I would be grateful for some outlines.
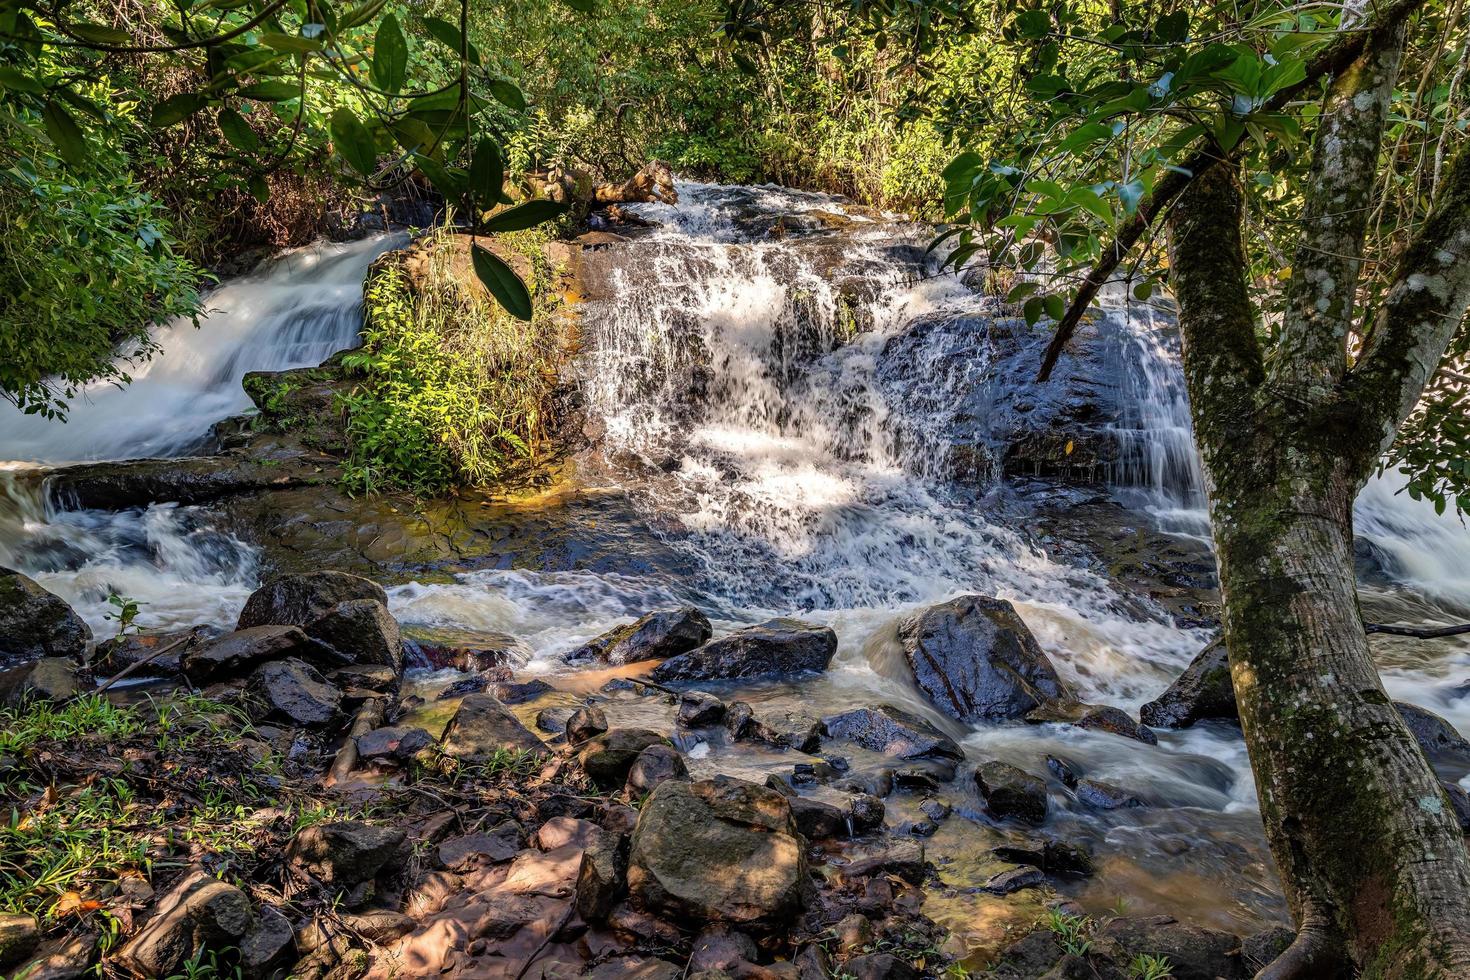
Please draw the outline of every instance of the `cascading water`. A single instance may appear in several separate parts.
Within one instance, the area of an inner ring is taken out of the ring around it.
[[[0,474],[0,564],[22,570],[73,604],[99,635],[107,635],[108,594],[117,593],[142,601],[141,624],[229,623],[258,579],[256,549],[216,527],[203,509],[164,504],[120,512],[58,511],[45,500],[44,483],[32,464],[182,455],[199,446],[215,423],[250,407],[240,381],[247,372],[316,365],[334,352],[354,345],[361,325],[361,282],[371,260],[401,241],[401,236],[377,236],[347,245],[320,245],[283,254],[255,273],[228,283],[205,298],[209,313],[196,329],[191,322],[170,323],[154,332],[161,351],[135,371],[129,386],[94,385],[73,401],[66,423],[21,414],[8,406],[0,411]]]

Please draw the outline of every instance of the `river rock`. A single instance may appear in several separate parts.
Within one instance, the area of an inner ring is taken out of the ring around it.
[[[685,607],[680,609],[651,612],[634,622],[610,630],[567,656],[571,662],[598,660],[614,666],[655,659],[667,659],[690,651],[708,641],[712,634],[711,624],[704,614],[694,607]]]
[[[806,797],[792,796],[788,800],[797,829],[809,840],[818,841],[848,836],[849,816],[834,805]]]
[[[719,723],[725,716],[727,708],[723,701],[713,695],[698,691],[689,691],[682,693],[676,721],[679,725],[690,728],[705,727]]]
[[[634,763],[642,752],[651,746],[667,744],[665,737],[653,731],[629,728],[612,730],[586,743],[578,757],[579,764],[598,787],[609,790],[623,786]]]
[[[218,630],[207,626],[197,626],[187,631],[152,633],[130,633],[97,643],[92,662],[99,675],[116,673],[126,668],[133,668],[131,677],[167,677],[180,673],[185,655],[216,639],[220,635]]]
[[[631,893],[649,909],[667,915],[699,921],[720,921],[752,928],[776,927],[791,921],[801,910],[807,869],[805,850],[785,796],[755,784],[723,776],[694,783],[671,780],[660,785],[643,805],[632,839],[628,878]]]
[[[627,890],[626,863],[617,838],[610,834],[602,833],[588,841],[582,849],[576,884],[575,909],[585,922],[600,922],[606,919]]]
[[[841,877],[846,880],[853,880],[872,877],[876,875],[894,875],[914,885],[922,884],[927,868],[924,846],[914,841],[901,841],[873,854],[853,860],[841,870]]]
[[[1045,875],[1040,868],[1033,866],[1019,866],[996,874],[981,886],[982,890],[997,895],[1007,895],[1023,889],[1037,887],[1045,884]]]
[[[1157,737],[1146,727],[1133,720],[1127,713],[1113,706],[1101,705],[1088,705],[1074,702],[1054,705],[1046,705],[1027,713],[1025,720],[1033,724],[1052,723],[1070,724],[1079,728],[1106,732],[1152,745],[1157,744]]]
[[[670,779],[689,780],[689,774],[685,763],[680,753],[668,744],[651,745],[640,752],[629,769],[625,786],[632,796],[642,796],[652,791],[659,784]]]
[[[1425,754],[1433,763],[1451,762],[1470,763],[1470,744],[1455,728],[1450,722],[1425,708],[1404,702],[1394,701],[1394,706]]]
[[[297,626],[267,625],[239,630],[222,636],[188,651],[182,659],[182,671],[197,685],[246,673],[262,663],[291,658],[321,664],[330,653]]]
[[[759,950],[753,939],[747,935],[723,925],[713,925],[701,931],[693,941],[689,963],[689,970],[692,975],[704,971],[719,971],[729,974],[749,972],[748,967],[759,959]]]
[[[963,761],[963,752],[954,740],[923,719],[890,705],[885,704],[870,708],[860,708],[824,718],[822,723],[828,737],[849,740],[867,749],[901,759],[943,758]]]
[[[1228,652],[1222,639],[1216,639],[1202,650],[1179,677],[1155,700],[1140,707],[1140,717],[1145,725],[1166,728],[1188,728],[1200,720],[1216,719],[1239,721],[1228,660]]]
[[[385,870],[395,866],[407,857],[405,832],[400,829],[375,826],[359,821],[344,821],[307,827],[298,832],[286,849],[286,858],[293,867],[328,885],[338,888],[348,888],[373,879]]]
[[[1055,839],[1031,839],[1020,842],[1001,845],[992,848],[992,853],[1002,860],[1020,864],[1030,864],[1049,874],[1076,877],[1087,877],[1094,873],[1094,865],[1090,853],[1081,845]]]
[[[1181,923],[1168,916],[1155,916],[1143,918],[1110,920],[1098,933],[1097,944],[1101,951],[1116,952],[1111,958],[1120,965],[1125,965],[1134,957],[1144,954],[1168,958],[1173,980],[1218,980],[1222,978],[1243,980],[1249,975],[1242,961],[1240,938],[1232,933]]]
[[[340,602],[362,599],[372,599],[387,607],[387,596],[382,587],[367,579],[339,571],[324,570],[312,572],[282,575],[259,588],[248,598],[239,618],[237,629],[268,625],[287,625],[304,626],[322,616]]]
[[[1078,800],[1091,808],[1105,810],[1147,807],[1147,802],[1125,789],[1114,784],[1098,780],[1087,778],[1079,781],[1076,790]]]
[[[20,572],[0,567],[0,666],[17,665],[43,657],[69,658],[78,661],[82,660],[93,638],[90,629],[65,601]]]
[[[446,755],[472,765],[488,763],[499,753],[507,751],[543,753],[547,750],[545,744],[522,724],[502,703],[489,694],[478,693],[466,696],[445,729],[442,739],[442,749]]]
[[[856,835],[882,829],[887,811],[883,800],[877,796],[866,793],[857,793],[851,797],[847,811],[851,821],[852,834]]]
[[[337,652],[344,661],[392,667],[396,674],[403,670],[403,649],[399,626],[384,604],[374,598],[346,600],[338,603],[306,625],[306,634]]]
[[[998,818],[1015,817],[1033,824],[1044,823],[1048,808],[1048,797],[1043,779],[1000,761],[991,761],[981,766],[976,773],[976,781],[989,813]]]
[[[244,977],[262,977],[271,976],[293,958],[295,950],[295,934],[289,919],[272,906],[262,906],[250,928],[241,939],[238,947],[241,971]]]
[[[554,706],[541,709],[535,717],[535,725],[538,730],[551,734],[565,734],[570,718],[579,710],[568,706]]]
[[[157,910],[138,934],[119,951],[118,958],[137,975],[148,977],[169,977],[177,974],[189,958],[200,948],[222,954],[226,948],[236,947],[253,925],[251,902],[244,892],[200,870],[188,874],[158,902]]]
[[[70,658],[47,657],[0,672],[0,702],[10,707],[19,707],[30,701],[62,701],[78,693],[80,689],[77,663]]]
[[[32,955],[40,944],[40,929],[34,916],[17,914],[0,914],[0,969],[8,968]]]
[[[856,980],[919,980],[920,974],[910,964],[890,953],[879,952],[860,955],[849,959],[842,965],[842,975]]]
[[[901,621],[898,635],[918,686],[934,705],[953,717],[968,722],[1018,719],[1040,706],[1076,700],[1009,601],[977,595],[966,595],[928,608]]]
[[[571,715],[566,724],[565,729],[568,744],[577,745],[603,734],[607,732],[609,727],[605,712],[599,707],[589,706],[577,710]]]
[[[248,690],[264,708],[264,717],[283,719],[302,726],[320,726],[335,720],[343,696],[341,690],[326,682],[315,668],[298,659],[268,662],[258,667],[250,677]]]
[[[658,682],[778,676],[825,671],[837,647],[836,633],[829,628],[787,618],[779,618],[736,631],[662,663],[652,672],[652,678]]]
[[[433,744],[434,739],[425,729],[414,726],[386,726],[369,732],[356,739],[357,750],[361,758],[368,760],[380,758],[387,758],[402,762],[410,760],[421,751]]]
[[[520,825],[510,820],[504,820],[489,831],[462,835],[445,840],[439,845],[437,853],[441,866],[451,870],[460,870],[481,859],[495,864],[511,860],[523,849],[524,835]]]

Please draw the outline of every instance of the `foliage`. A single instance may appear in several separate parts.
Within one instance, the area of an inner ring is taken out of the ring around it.
[[[1095,924],[1090,917],[1070,914],[1058,908],[1048,909],[1044,922],[1046,926],[1056,937],[1057,941],[1068,954],[1085,957],[1092,947],[1093,941],[1091,937]]]
[[[1172,964],[1167,957],[1151,954],[1136,954],[1128,964],[1127,971],[1128,980],[1169,980],[1172,976]]]
[[[345,367],[362,373],[362,382],[344,397],[351,454],[343,476],[350,491],[367,493],[396,488],[427,495],[456,486],[480,484],[502,474],[518,460],[533,458],[544,433],[558,341],[557,314],[546,289],[547,272],[538,233],[526,231],[499,236],[496,248],[520,256],[533,273],[525,307],[530,323],[491,303],[464,268],[464,239],[447,231],[437,232],[416,251],[427,259],[412,286],[403,268],[388,263],[367,284],[364,347],[342,359]],[[477,244],[468,249],[474,262],[490,251]]]

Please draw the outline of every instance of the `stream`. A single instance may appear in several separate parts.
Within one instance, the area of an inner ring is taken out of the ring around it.
[[[526,650],[525,672],[545,676],[559,689],[533,709],[600,688],[606,673],[572,671],[561,656],[612,626],[668,605],[697,604],[720,632],[786,614],[832,626],[840,641],[830,672],[814,678],[703,687],[751,702],[758,714],[823,713],[889,702],[929,718],[962,743],[969,762],[941,794],[956,810],[927,844],[943,880],[925,909],[976,948],[1038,913],[1034,891],[997,899],[974,890],[1001,866],[988,849],[1014,833],[983,815],[969,769],[994,757],[1043,774],[1053,753],[1150,801],[1150,807],[1103,812],[1084,809],[1055,785],[1047,831],[1091,846],[1099,874],[1057,888],[1095,913],[1121,906],[1245,932],[1287,917],[1260,827],[1248,761],[1237,729],[1213,722],[1159,736],[1158,746],[1063,726],[962,726],[934,712],[906,677],[895,622],[907,612],[970,591],[1011,600],[1058,668],[1086,700],[1132,712],[1159,694],[1213,636],[1205,623],[1123,584],[1101,542],[1124,542],[1144,564],[1164,545],[1209,571],[1208,525],[1167,311],[1114,295],[1103,304],[1098,340],[1120,409],[1100,436],[1111,448],[1102,483],[1080,486],[1001,467],[956,434],[984,427],[1002,353],[976,342],[975,326],[1005,315],[994,299],[938,268],[928,230],[805,192],[680,183],[680,204],[631,208],[660,226],[607,258],[607,289],[580,310],[587,348],[573,367],[601,441],[574,465],[572,499],[616,499],[564,562],[503,562],[488,542],[483,562],[389,578],[390,606],[408,634],[465,639],[508,633]],[[188,455],[206,444],[213,424],[250,407],[239,385],[244,372],[311,365],[356,342],[363,275],[373,258],[402,240],[382,237],[294,252],[211,293],[207,320],[160,328],[161,355],[137,371],[131,387],[89,390],[64,425],[0,411],[0,534],[0,564],[19,568],[73,604],[100,637],[116,628],[104,619],[109,591],[138,598],[146,627],[229,626],[265,567],[260,548],[205,508],[160,504],[119,513],[62,509],[44,499],[35,470],[73,461]],[[1399,492],[1391,476],[1371,481],[1356,505],[1364,612],[1379,622],[1448,623],[1470,616],[1470,529]],[[1470,733],[1470,641],[1374,640],[1390,695],[1426,706]],[[718,742],[689,750],[693,772],[789,773],[793,755]],[[660,699],[615,693],[606,707],[613,722],[669,730],[674,709]],[[918,794],[889,798],[889,826],[918,818]],[[858,770],[879,760],[834,744]],[[451,678],[421,678],[427,692]]]

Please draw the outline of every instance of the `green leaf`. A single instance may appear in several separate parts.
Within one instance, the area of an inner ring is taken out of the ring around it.
[[[44,87],[38,79],[11,66],[0,66],[0,87],[13,91],[33,93],[40,93],[44,91]]]
[[[1154,35],[1157,40],[1164,43],[1176,43],[1184,41],[1188,34],[1189,22],[1189,17],[1187,12],[1180,10],[1159,18],[1154,29]]]
[[[408,53],[406,41],[396,16],[390,13],[380,24],[375,36],[374,51],[371,72],[374,84],[381,89],[392,92],[400,91],[406,79]]]
[[[217,113],[216,122],[225,138],[234,147],[244,153],[253,153],[259,148],[258,137],[248,124],[243,115],[233,108],[224,107]]]
[[[376,147],[372,134],[350,109],[340,108],[331,116],[330,129],[336,150],[353,168],[366,177],[370,177],[376,170]]]
[[[1136,284],[1133,288],[1132,293],[1135,299],[1141,302],[1146,301],[1152,296],[1154,286],[1152,282],[1147,279]]]
[[[324,43],[320,40],[282,33],[274,32],[266,32],[261,35],[261,43],[274,50],[295,53],[311,53],[321,50]]]
[[[1044,36],[1051,31],[1053,25],[1051,17],[1044,11],[1032,9],[1021,12],[1015,19],[1015,28],[1020,35],[1027,38],[1035,39]]]
[[[264,204],[269,201],[271,194],[270,187],[263,175],[257,174],[251,176],[248,182],[248,188],[250,193],[259,203]]]
[[[1058,145],[1059,151],[1071,153],[1101,139],[1109,138],[1114,135],[1112,126],[1097,122],[1091,122],[1080,126]]]
[[[1039,287],[1039,283],[1032,281],[1023,281],[1013,286],[1004,299],[1007,304],[1014,304],[1019,302],[1036,291]]]
[[[497,255],[477,243],[472,248],[472,263],[476,274],[499,304],[511,315],[523,321],[531,321],[533,314],[532,302],[529,292],[520,277]]]
[[[80,167],[85,163],[87,156],[86,143],[81,129],[69,112],[57,102],[48,102],[43,111],[43,122],[46,132],[64,161],[72,167]]]
[[[503,198],[504,167],[499,146],[493,139],[486,137],[481,139],[474,152],[470,169],[470,186],[478,206],[483,210],[489,210]]]
[[[198,112],[208,104],[208,99],[196,93],[179,93],[154,106],[151,117],[151,123],[154,127],[163,128],[182,121]]]
[[[515,84],[503,79],[492,79],[487,84],[490,93],[495,99],[516,112],[523,112],[527,106],[523,93]]]
[[[1034,296],[1027,300],[1023,308],[1023,314],[1028,326],[1034,326],[1040,319],[1044,311],[1045,306],[1043,298]]]
[[[131,35],[124,31],[102,25],[86,23],[68,25],[67,29],[82,41],[105,46],[122,46],[129,45],[132,40]]]
[[[1053,320],[1060,321],[1066,312],[1066,304],[1064,296],[1060,294],[1051,294],[1043,298],[1043,302],[1046,313]]]
[[[457,201],[465,195],[467,177],[462,171],[451,170],[429,157],[415,153],[415,163],[420,172],[428,179],[434,188],[448,201]]]
[[[422,22],[425,29],[431,36],[452,50],[458,55],[461,50],[462,38],[459,28],[444,19],[436,17],[425,17]],[[468,44],[467,52],[470,63],[481,64],[480,54],[473,44]]]
[[[338,19],[337,31],[346,31],[367,23],[374,19],[386,4],[386,0],[367,0]]]
[[[532,200],[508,209],[493,216],[486,220],[483,227],[486,232],[506,232],[522,230],[536,226],[559,216],[567,210],[567,205],[547,200]]]
[[[285,101],[299,97],[301,93],[301,87],[297,83],[277,80],[256,83],[246,86],[239,90],[238,95],[244,98],[260,101],[273,102]]]

